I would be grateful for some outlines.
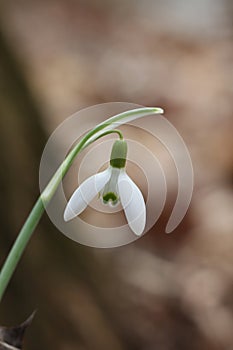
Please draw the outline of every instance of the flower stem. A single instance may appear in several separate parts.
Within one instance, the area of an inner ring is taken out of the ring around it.
[[[71,166],[75,158],[81,151],[99,138],[114,132],[118,134],[119,138],[123,138],[121,131],[114,129],[118,126],[133,120],[149,115],[163,113],[162,108],[140,108],[121,113],[106,120],[98,125],[87,133],[73,148],[60,166],[38,199],[19,233],[1,270],[0,275],[0,302],[2,298],[10,280],[25,249],[47,205],[51,200],[63,178],[66,174]]]
[[[17,265],[29,240],[37,225],[44,211],[44,205],[40,196],[28,217],[19,234],[5,262],[1,271],[0,278],[0,302],[2,298],[6,288]]]

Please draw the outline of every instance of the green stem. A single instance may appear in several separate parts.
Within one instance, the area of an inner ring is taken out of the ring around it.
[[[38,199],[34,206],[25,223],[20,231],[16,240],[1,270],[0,277],[0,302],[2,298],[10,280],[25,249],[45,209],[45,208],[52,198],[64,176],[65,176],[72,164],[75,158],[80,152],[82,150],[95,141],[100,138],[111,133],[117,133],[121,140],[123,138],[122,133],[118,130],[115,129],[117,122],[117,126],[127,122],[148,115],[153,114],[164,113],[160,108],[141,108],[139,109],[131,110],[117,115],[106,120],[98,125],[90,131],[75,145],[54,175]]]
[[[2,268],[0,276],[0,302],[4,294],[5,290],[18,263],[28,242],[38,223],[44,211],[44,204],[40,196],[36,203],[27,219],[20,232],[7,258]]]
[[[120,140],[123,140],[123,135],[120,130],[115,129],[113,130],[109,130],[102,133],[100,135],[93,139],[93,142],[101,138],[110,134],[114,133],[118,134]],[[83,149],[87,147],[85,146],[84,146]]]

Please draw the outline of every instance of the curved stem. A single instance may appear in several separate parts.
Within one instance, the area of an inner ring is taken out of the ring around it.
[[[38,199],[34,206],[25,223],[19,233],[1,270],[0,277],[0,302],[2,298],[10,280],[25,249],[47,205],[50,201],[57,189],[57,188],[65,175],[71,166],[75,158],[80,152],[82,150],[95,141],[100,138],[111,133],[117,133],[121,140],[124,137],[120,131],[114,128],[122,124],[147,115],[154,114],[163,113],[163,110],[159,108],[141,108],[139,109],[131,110],[117,115],[106,120],[98,125],[86,134],[71,151],[56,172]]]
[[[119,134],[118,135],[121,141],[122,139],[123,141],[123,135],[121,131],[116,129],[112,130],[110,130],[106,131],[99,135],[95,138],[93,138],[93,142],[94,142],[102,137],[106,136],[113,133]],[[83,149],[87,147],[89,145],[85,145],[83,148]]]
[[[137,119],[143,117],[153,114],[163,114],[163,109],[154,107],[152,108],[148,108],[141,108],[128,111],[119,114],[110,118],[99,124],[85,135],[78,144],[74,147],[60,166],[54,175],[45,189],[42,194],[42,198],[45,203],[49,202],[63,178],[68,171],[78,153],[84,148],[85,148],[95,141],[98,137],[102,135],[104,129],[105,131],[112,130],[119,126],[123,124]]]

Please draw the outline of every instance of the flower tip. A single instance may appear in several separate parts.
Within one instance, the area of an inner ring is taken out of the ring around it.
[[[132,222],[128,222],[129,225],[134,234],[139,237],[143,235],[144,229],[145,229],[146,221],[145,213],[142,213],[140,216],[140,218],[138,218]]]
[[[73,212],[69,206],[67,206],[64,213],[63,217],[65,222],[67,222],[74,218],[76,216],[74,212]]]
[[[143,232],[145,227],[143,227],[143,229],[136,230],[136,229],[131,228],[135,235],[139,237],[142,236]]]

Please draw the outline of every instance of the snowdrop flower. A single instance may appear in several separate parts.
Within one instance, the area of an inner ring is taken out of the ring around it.
[[[146,220],[146,211],[144,199],[140,190],[128,175],[125,170],[127,151],[127,143],[123,140],[118,140],[113,144],[109,167],[104,171],[94,175],[85,180],[76,190],[71,197],[65,209],[64,216],[64,221],[69,221],[84,211],[84,210],[96,195],[99,195],[103,203],[112,206],[114,206],[121,202],[126,218],[131,229],[136,235],[140,236],[144,231]]]

